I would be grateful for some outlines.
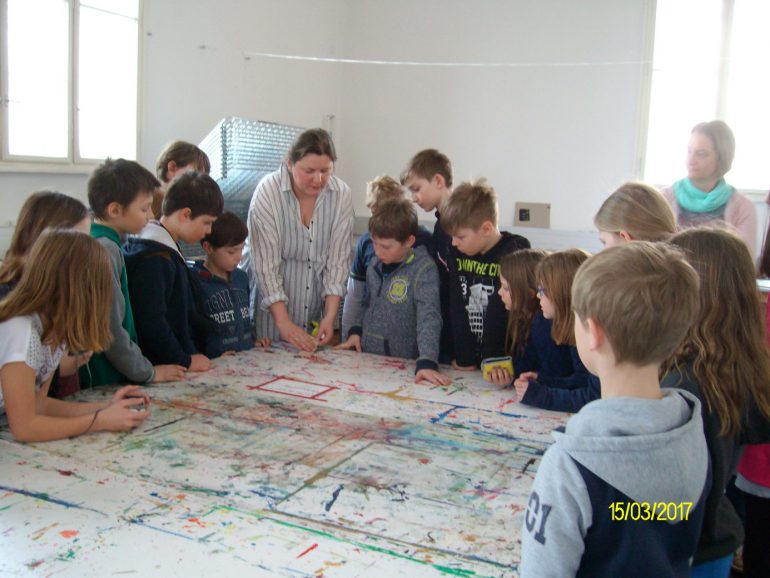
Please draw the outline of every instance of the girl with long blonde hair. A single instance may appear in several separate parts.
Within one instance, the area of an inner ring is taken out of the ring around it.
[[[33,246],[17,286],[0,305],[0,410],[6,413],[12,434],[17,440],[33,442],[61,439],[99,430],[124,431],[140,425],[149,414],[148,399],[136,385],[119,388],[110,401],[85,403],[71,402],[49,398],[47,394],[54,371],[67,352],[102,351],[111,341],[109,326],[109,310],[111,295],[111,268],[107,252],[96,240],[85,234],[70,230],[49,230],[42,233]],[[143,405],[142,411],[131,410]]]
[[[691,229],[673,236],[671,243],[680,248],[700,277],[700,312],[679,348],[663,366],[662,386],[686,389],[700,398],[705,433],[711,457],[712,483],[698,549],[694,559],[693,576],[728,575],[732,554],[743,541],[743,531],[740,520],[725,494],[725,488],[735,472],[742,444],[770,442],[770,360],[756,284],[753,259],[746,243],[736,235],[726,230],[708,229]]]

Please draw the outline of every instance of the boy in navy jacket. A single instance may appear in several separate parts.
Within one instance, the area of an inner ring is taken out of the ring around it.
[[[202,240],[201,244],[207,256],[205,261],[196,261],[191,267],[199,283],[205,312],[216,325],[216,330],[209,333],[205,339],[204,354],[210,358],[254,348],[255,342],[249,311],[249,300],[250,292],[248,275],[238,267],[248,233],[247,227],[239,217],[231,212],[224,212],[214,223],[210,234]],[[262,339],[256,343],[265,346],[270,344],[268,339]]]
[[[223,210],[224,199],[217,183],[208,175],[191,171],[177,178],[166,192],[160,221],[151,221],[142,231],[138,238],[131,239],[124,248],[130,296],[140,347],[153,364],[178,364],[192,371],[205,371],[211,368],[210,360],[198,351],[193,340],[193,323],[198,315],[191,287],[192,277],[177,243],[180,239],[190,244],[198,242],[211,231],[211,226]]]

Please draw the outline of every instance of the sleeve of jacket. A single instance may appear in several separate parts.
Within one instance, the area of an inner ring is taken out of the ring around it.
[[[112,340],[108,349],[104,351],[104,355],[113,367],[132,382],[142,384],[149,382],[154,376],[154,369],[149,360],[145,357],[137,344],[132,341],[123,324],[126,313],[126,306],[121,284],[121,273],[124,266],[124,262],[120,248],[115,243],[111,242],[102,244],[107,251],[110,258],[112,269],[112,302],[110,308],[110,328],[112,335]]]
[[[347,339],[351,328],[356,325],[360,326],[363,315],[364,306],[363,301],[366,289],[366,281],[358,279],[351,275],[348,279],[346,296],[344,300],[341,327],[341,337],[343,341]]]
[[[584,405],[601,397],[600,383],[598,378],[590,374],[586,386],[574,389],[569,389],[546,386],[537,381],[530,381],[528,388],[521,401],[522,404],[528,405],[548,410],[574,413],[580,410]]]
[[[352,194],[347,184],[339,180],[340,186],[338,205],[332,224],[331,239],[323,275],[323,286],[322,297],[333,295],[342,297],[345,293],[345,283],[350,270],[352,249],[351,245],[354,217]]]
[[[174,271],[175,265],[163,254],[144,256],[134,267],[129,278],[129,289],[140,347],[149,359],[156,364],[178,364],[189,368],[192,356],[186,353],[168,322],[166,300],[173,288]]]
[[[495,294],[493,299],[490,299],[485,316],[483,338],[481,348],[481,358],[483,359],[502,356],[507,354],[505,347],[508,313],[505,308],[499,295]]]
[[[416,371],[423,369],[438,369],[439,349],[442,325],[439,295],[439,287],[438,270],[432,259],[426,259],[425,263],[417,273],[415,292],[417,343],[419,354],[416,364]]]
[[[480,362],[478,343],[470,328],[468,316],[462,296],[462,290],[455,262],[456,255],[453,250],[449,255],[448,263],[449,267],[448,279],[449,283],[449,315],[454,357],[457,364],[464,367],[478,366]]]
[[[249,260],[258,292],[262,299],[260,303],[254,303],[254,308],[261,307],[266,310],[274,303],[281,301],[289,302],[283,285],[284,281],[280,271],[282,256],[282,241],[279,222],[276,213],[277,207],[271,205],[271,198],[280,197],[279,183],[273,181],[268,174],[259,184],[256,189],[249,208],[247,220],[250,254]]]
[[[591,375],[580,359],[579,354],[576,347],[570,347],[570,354],[572,363],[573,371],[571,375],[560,377],[554,377],[556,376],[538,378],[539,384],[550,387],[565,389],[576,389],[586,387],[589,383]]]
[[[555,444],[545,454],[540,464],[524,515],[521,534],[522,538],[521,559],[519,574],[522,578],[560,578],[577,575],[585,548],[584,539],[593,521],[591,503],[585,483],[572,459]]]

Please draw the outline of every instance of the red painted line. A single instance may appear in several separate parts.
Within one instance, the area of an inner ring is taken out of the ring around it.
[[[297,555],[297,559],[301,558],[307,554],[311,551],[318,547],[318,545],[319,544],[315,543],[303,552],[298,556]]]

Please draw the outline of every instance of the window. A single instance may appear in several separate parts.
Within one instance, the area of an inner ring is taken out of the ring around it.
[[[770,186],[770,115],[766,112],[770,99],[770,77],[766,74],[770,59],[770,45],[767,41],[766,25],[770,20],[770,3],[765,0],[657,0],[652,79],[644,179],[657,184],[670,184],[684,176],[686,147],[692,127],[700,121],[722,119],[730,125],[736,137],[736,154],[732,169],[725,178],[740,190],[767,190]]]
[[[86,164],[109,156],[135,159],[137,146],[138,63],[139,37],[139,0],[0,0],[2,4],[2,33],[7,39],[2,55],[2,159],[6,161]]]

